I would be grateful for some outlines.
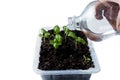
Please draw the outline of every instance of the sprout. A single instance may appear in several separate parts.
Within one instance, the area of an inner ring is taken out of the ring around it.
[[[53,46],[56,50],[59,46],[58,43],[56,39],[52,40],[50,40],[50,44],[53,45]]]
[[[59,34],[60,33],[60,29],[58,25],[57,24],[54,28],[54,32],[55,34]]]
[[[76,40],[74,41],[84,44],[86,43],[84,39],[80,37],[77,37],[74,32],[73,32],[66,28],[68,27],[64,26],[63,25],[63,29],[67,36],[72,37],[74,39]]]
[[[43,37],[45,43],[45,38],[47,38],[51,35],[50,34],[49,32],[42,28],[41,31],[43,33],[38,35],[41,37]]]
[[[83,54],[84,62],[85,63],[86,63],[90,61],[91,59],[87,57],[84,55]]]
[[[41,31],[43,33],[38,35],[41,37],[43,37],[48,38],[50,35],[50,33],[46,31],[46,30],[42,28]]]
[[[85,40],[83,38],[79,37],[78,38],[77,36],[76,41],[83,44],[86,44]]]
[[[56,38],[58,42],[62,42],[62,36],[60,34],[56,34],[55,36],[55,40]]]
[[[54,39],[52,40],[50,40],[50,44],[53,45],[53,46],[56,50],[61,44],[62,46],[62,36],[60,34],[56,34]]]
[[[66,26],[63,26],[63,29],[66,34],[66,37],[70,31]]]
[[[66,42],[66,37],[69,35],[67,34],[71,31],[65,26],[63,26],[63,30],[65,33],[65,40]]]
[[[76,36],[74,32],[70,31],[69,30],[68,36],[73,38],[75,41],[75,48],[77,48],[77,44],[79,43],[86,44],[85,40],[83,38],[79,37]]]
[[[52,40],[50,40],[50,44],[53,45],[53,46],[56,50],[61,44],[62,46],[62,40],[63,40],[61,35],[60,34],[60,27],[57,25],[53,28],[54,33],[53,37],[55,38]],[[84,39],[75,35],[75,33],[71,31],[65,26],[63,26],[63,30],[65,34],[65,40],[66,42],[66,38],[67,36],[73,38],[75,41],[75,48],[77,48],[77,44],[80,43],[85,44],[86,43]],[[45,42],[45,38],[47,38],[51,35],[53,35],[49,33],[49,32],[42,28],[41,31],[43,33],[38,35],[41,37],[43,37],[43,41]]]
[[[58,33],[60,33],[60,29],[58,25],[57,24],[54,28],[54,33],[55,35],[53,40],[50,40],[50,44],[53,45],[53,46],[56,50],[61,44],[62,46],[62,36]]]
[[[77,37],[74,32],[70,31],[68,34],[68,36],[73,38],[74,39],[78,38]]]

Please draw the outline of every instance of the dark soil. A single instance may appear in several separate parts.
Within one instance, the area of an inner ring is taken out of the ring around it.
[[[62,45],[60,45],[58,49],[56,49],[50,44],[50,40],[54,39],[53,38],[53,36],[49,36],[51,37],[45,39],[45,43],[43,40],[43,39],[42,37],[42,42],[40,48],[41,48],[39,61],[40,61],[38,68],[44,70],[61,70],[76,69],[89,69],[90,67],[94,67],[94,65],[92,61],[92,58],[91,58],[89,49],[88,44],[82,44],[80,43],[77,44],[77,48],[75,48],[75,43],[74,39],[73,39],[70,37],[66,37],[66,41],[65,38],[65,34],[62,30],[60,33],[62,35],[63,39]],[[83,38],[87,43],[88,43],[87,40],[87,39],[83,32],[75,30],[72,32],[75,32],[76,35]],[[90,61],[86,62],[85,63],[85,58],[84,60],[83,55],[91,59]],[[53,30],[49,30],[50,33],[54,35],[53,32]]]

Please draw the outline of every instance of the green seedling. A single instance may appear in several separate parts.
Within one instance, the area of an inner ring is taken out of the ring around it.
[[[71,31],[66,27],[68,26],[63,26],[63,30],[65,33],[65,40],[66,42],[66,37],[69,35],[67,34]]]
[[[50,40],[50,44],[53,45],[56,50],[61,44],[62,46],[62,40],[63,40],[61,35],[60,34],[60,28],[57,24],[53,29],[54,32],[53,37],[55,38],[52,40]],[[63,30],[65,33],[65,37],[68,36],[68,37],[72,37],[75,41],[75,48],[77,48],[77,44],[80,43],[85,44],[86,43],[85,40],[80,37],[77,37],[74,32],[70,31],[66,26],[63,26]],[[51,35],[53,34],[50,34],[49,32],[42,28],[41,31],[43,33],[38,35],[41,37],[43,37],[43,41],[45,42],[45,38],[47,38]],[[66,41],[66,38],[65,39]]]
[[[65,32],[66,36],[67,36],[70,31],[66,26],[63,26],[63,31]]]
[[[57,38],[57,41],[62,43],[62,36],[60,34],[56,34],[55,37],[56,40]]]
[[[74,32],[70,31],[68,34],[68,36],[74,38],[72,39],[77,39],[77,37]]]
[[[77,37],[74,32],[69,32],[68,36],[73,38],[73,40],[74,38],[76,42],[84,44],[86,43],[84,39],[80,37]]]
[[[85,40],[80,37],[77,37],[74,32],[70,31],[66,26],[63,26],[63,29],[66,34],[66,36],[72,37],[72,38],[76,40],[74,41],[84,44],[86,43]]]
[[[58,33],[60,33],[60,29],[58,25],[56,25],[53,30],[54,30],[54,33],[55,35],[53,40],[50,40],[50,44],[53,45],[53,46],[56,50],[61,44],[62,46],[62,36]]]
[[[41,32],[43,33],[38,35],[41,37],[43,37],[44,42],[45,42],[45,38],[48,38],[50,35],[50,33],[44,29],[42,27]]]
[[[55,34],[59,34],[60,33],[60,29],[58,25],[57,24],[54,28],[54,32]]]
[[[41,32],[43,33],[38,35],[41,37],[43,37],[48,38],[50,35],[50,33],[44,29],[42,27]]]
[[[56,34],[54,39],[52,40],[50,40],[50,44],[53,45],[53,46],[56,50],[61,44],[62,46],[62,36],[60,34]]]
[[[90,61],[91,59],[87,57],[84,55],[83,54],[84,62],[85,63],[86,63]]]
[[[86,44],[86,42],[83,38],[79,37],[78,36],[75,40],[80,43],[85,44]]]
[[[75,48],[77,48],[77,44],[80,43],[85,44],[86,43],[84,39],[80,37],[77,37],[74,32],[70,31],[69,30],[68,36],[73,38],[75,41]]]

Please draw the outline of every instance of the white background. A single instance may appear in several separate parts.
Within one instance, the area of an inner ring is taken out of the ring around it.
[[[49,26],[53,26],[57,24],[60,25],[66,25],[67,23],[67,17],[74,16],[74,15],[78,16],[82,12],[85,7],[90,1],[91,0],[0,0],[0,80],[41,80],[40,76],[35,73],[34,72],[32,68],[33,64],[35,46],[36,42],[36,39],[38,35],[38,31],[40,27]],[[120,42],[120,36],[115,36],[113,37],[108,39],[101,42],[93,42],[98,59],[101,67],[101,71],[97,74],[93,74],[90,80],[120,80],[119,74],[120,68]]]

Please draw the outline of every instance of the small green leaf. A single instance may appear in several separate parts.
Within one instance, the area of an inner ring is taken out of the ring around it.
[[[84,55],[83,56],[85,62],[90,62],[88,61],[92,60]]]
[[[43,34],[39,34],[39,37],[43,37]]]
[[[76,40],[78,42],[84,44],[86,43],[84,39],[80,37],[77,37]]]
[[[82,44],[86,44],[85,40],[82,39]]]
[[[60,34],[56,34],[55,36],[55,40],[56,38],[58,42],[62,42],[62,36]]]
[[[50,35],[50,33],[48,32],[44,34],[45,38],[48,38]]]
[[[42,28],[41,31],[44,35],[47,31],[46,30]]]
[[[53,45],[54,44],[54,40],[50,40],[50,44]]]
[[[63,26],[63,29],[66,34],[67,36],[70,31],[66,26]]]
[[[76,39],[76,36],[74,32],[70,32],[69,31],[68,36],[73,38]]]
[[[83,56],[83,57],[86,61],[86,56],[84,55]]]
[[[58,42],[56,38],[54,39],[54,43],[57,43]]]
[[[56,49],[60,46],[56,43],[53,44],[55,45],[53,45],[55,49]]]
[[[89,61],[92,59],[88,58],[85,60]]]
[[[76,40],[78,42],[82,42],[82,39],[79,37],[77,37]]]
[[[67,27],[65,26],[63,26],[63,30],[66,31]]]
[[[70,31],[69,29],[66,29],[66,34],[68,35]]]
[[[58,25],[57,24],[54,28],[54,33],[58,34],[59,32],[60,34],[60,29]]]

